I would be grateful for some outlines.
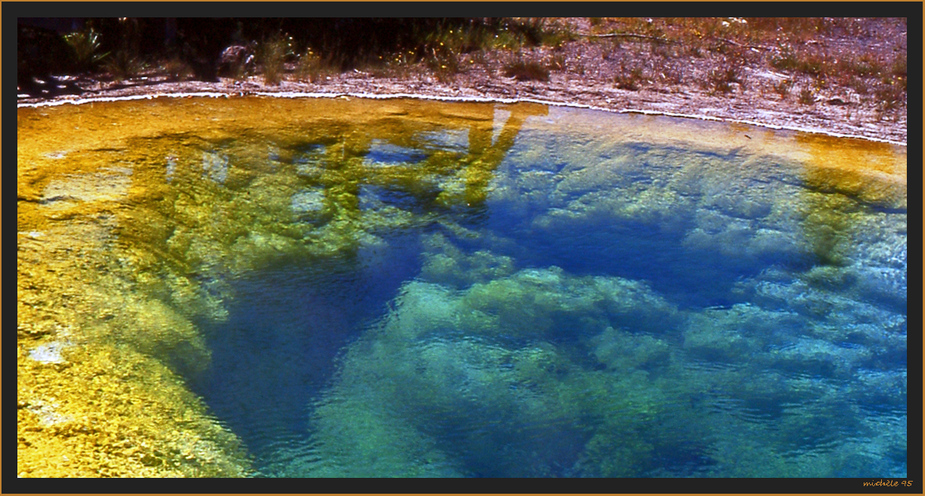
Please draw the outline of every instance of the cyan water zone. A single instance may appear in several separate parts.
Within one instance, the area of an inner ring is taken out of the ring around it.
[[[195,335],[139,338],[126,329],[108,333],[168,365],[206,405],[209,417],[241,439],[258,477],[903,477],[907,470],[907,203],[905,147],[738,125],[538,105],[346,99],[193,98],[20,110],[20,133],[37,132],[49,117],[107,131],[134,119],[138,127],[73,143],[59,136],[20,152],[36,160],[27,192],[52,224],[98,215],[100,202],[107,202],[103,249],[136,299],[157,300],[190,323]]]

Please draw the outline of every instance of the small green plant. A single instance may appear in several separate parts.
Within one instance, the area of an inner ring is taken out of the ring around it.
[[[454,77],[460,70],[459,57],[453,50],[442,50],[432,49],[430,54],[425,59],[425,63],[429,69],[431,69],[438,80],[445,83],[453,81]]]
[[[771,57],[770,62],[773,67],[779,70],[812,75],[819,75],[824,74],[831,64],[829,64],[822,55],[804,50],[799,51],[794,46],[788,43],[779,44],[777,53]]]
[[[101,45],[101,35],[92,28],[67,34],[64,37],[65,42],[70,46],[73,52],[74,62],[78,71],[89,71],[99,62],[109,55],[109,53],[99,53]]]

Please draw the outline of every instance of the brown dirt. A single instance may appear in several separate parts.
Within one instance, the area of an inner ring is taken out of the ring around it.
[[[779,72],[769,63],[776,48],[764,45],[748,46],[728,41],[738,54],[711,52],[692,57],[682,49],[640,37],[587,36],[594,31],[587,18],[568,19],[574,31],[581,34],[577,40],[565,42],[557,47],[532,47],[516,51],[465,53],[458,55],[456,71],[435,71],[420,63],[408,66],[315,75],[315,81],[296,77],[293,64],[281,83],[268,86],[259,75],[236,80],[227,78],[215,83],[196,81],[169,82],[167,75],[153,71],[122,82],[106,82],[104,77],[69,79],[82,89],[82,93],[43,98],[21,97],[20,104],[99,98],[202,92],[233,94],[298,92],[337,95],[348,94],[413,95],[448,98],[525,99],[561,104],[585,105],[615,111],[654,112],[753,123],[768,126],[867,138],[903,144],[907,142],[907,111],[905,94],[900,102],[887,106],[844,81],[827,80],[822,83],[810,77]],[[831,61],[850,54],[864,53],[887,59],[906,53],[906,24],[891,19],[858,19],[858,29],[850,33],[821,34],[806,42],[817,47]],[[505,75],[504,67],[515,60],[535,62],[549,68],[549,80],[520,80]],[[740,78],[722,92],[706,83],[711,72],[725,70],[733,64]],[[634,67],[641,73],[637,84],[625,85],[616,81]],[[787,79],[794,81],[791,90],[783,95],[774,86]],[[800,97],[804,89],[812,101]]]

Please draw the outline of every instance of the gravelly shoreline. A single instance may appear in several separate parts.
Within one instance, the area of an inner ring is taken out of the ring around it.
[[[527,101],[545,104],[588,108],[625,113],[643,113],[749,124],[773,128],[820,133],[838,137],[850,137],[906,145],[907,133],[905,121],[883,120],[852,123],[839,116],[840,109],[831,105],[804,111],[782,108],[771,108],[766,102],[754,101],[749,105],[734,98],[712,97],[700,95],[670,95],[662,99],[647,99],[646,94],[626,96],[615,90],[609,92],[577,87],[564,91],[550,83],[541,88],[536,82],[526,83],[511,80],[509,86],[451,86],[435,81],[407,81],[342,75],[321,84],[284,81],[277,85],[266,85],[256,76],[243,81],[224,80],[217,83],[192,81],[131,85],[45,99],[31,98],[20,99],[19,107],[29,107],[162,97],[222,96],[333,97],[342,96],[372,98],[417,98],[453,101],[493,101],[504,102]]]

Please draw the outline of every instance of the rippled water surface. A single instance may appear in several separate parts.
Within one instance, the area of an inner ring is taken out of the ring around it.
[[[105,103],[19,110],[19,230],[22,236],[93,248],[88,256],[108,278],[86,276],[101,307],[110,293],[144,306],[146,318],[184,322],[142,331],[118,318],[96,319],[90,339],[117,340],[167,364],[205,403],[212,418],[239,437],[253,461],[254,475],[273,477],[905,477],[906,469],[907,202],[904,147],[732,125],[521,104],[346,100],[194,99]]]

